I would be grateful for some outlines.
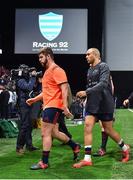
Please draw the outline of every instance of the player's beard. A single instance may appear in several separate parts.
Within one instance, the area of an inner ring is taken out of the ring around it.
[[[47,68],[48,60],[46,57],[44,64],[43,62],[42,65],[45,69]]]

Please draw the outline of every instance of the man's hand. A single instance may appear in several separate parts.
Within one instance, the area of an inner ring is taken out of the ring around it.
[[[31,99],[26,100],[26,103],[30,106],[35,102],[34,98],[29,98]]]
[[[85,97],[87,96],[86,91],[80,91],[78,92],[77,92],[76,96],[80,98]]]
[[[73,115],[66,106],[65,108],[64,106],[64,112],[63,112],[66,117],[66,118],[71,119],[73,119]]]
[[[32,76],[36,76],[37,74],[36,70],[32,71],[31,74]]]
[[[123,105],[126,106],[129,104],[129,100],[127,99],[123,101]]]

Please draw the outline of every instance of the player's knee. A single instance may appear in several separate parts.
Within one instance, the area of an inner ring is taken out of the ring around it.
[[[105,133],[109,135],[111,131],[110,128],[105,127],[104,130]]]
[[[53,129],[52,133],[52,137],[56,137],[54,138],[58,137],[59,133],[59,131],[55,129]]]

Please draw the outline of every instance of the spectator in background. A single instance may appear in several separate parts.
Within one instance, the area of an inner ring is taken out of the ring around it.
[[[129,106],[132,101],[133,103],[133,92],[132,92],[127,99],[124,100],[123,103],[124,106],[127,107]]]
[[[74,119],[79,119],[83,118],[83,99],[78,97],[75,97],[73,100],[72,104],[71,105],[70,109],[74,117]]]
[[[10,71],[3,66],[0,66],[0,77],[5,76],[9,76],[10,75]]]
[[[8,103],[8,114],[9,118],[12,118],[17,117],[18,114],[17,109],[17,100],[18,96],[17,98],[16,87],[15,82],[16,81],[12,80],[8,82],[7,88],[10,95]]]
[[[0,118],[3,119],[8,119],[8,106],[9,96],[10,96],[8,91],[6,87],[8,82],[8,77],[10,73],[10,71],[3,66],[0,66]]]
[[[8,103],[10,95],[9,92],[6,87],[7,83],[4,74],[0,79],[0,119],[8,119]]]

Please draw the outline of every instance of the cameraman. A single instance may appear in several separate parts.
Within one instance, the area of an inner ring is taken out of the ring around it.
[[[36,70],[32,70],[30,73],[30,69],[27,65],[23,64],[19,66],[20,71],[18,73],[19,78],[18,79],[16,83],[16,88],[18,99],[18,105],[20,116],[19,134],[18,134],[16,146],[16,152],[21,155],[22,154],[24,153],[24,146],[26,146],[26,149],[30,151],[33,151],[38,149],[38,148],[33,146],[32,141],[32,123],[31,118],[32,106],[28,106],[26,103],[26,101],[29,97],[30,92],[32,91],[34,86],[36,82],[36,74],[37,74]]]

